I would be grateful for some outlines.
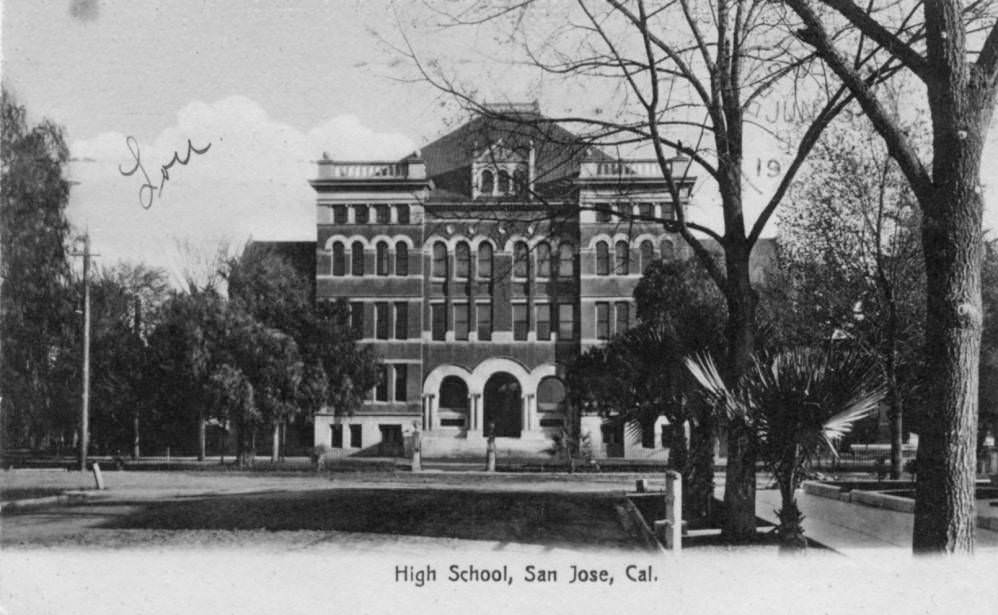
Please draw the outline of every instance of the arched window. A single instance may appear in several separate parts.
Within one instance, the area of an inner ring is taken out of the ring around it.
[[[388,243],[381,241],[376,245],[376,271],[378,276],[385,276],[389,275],[390,259]]]
[[[457,412],[467,412],[468,408],[468,389],[466,384],[459,376],[447,376],[441,381],[440,392],[440,399],[439,404],[439,408]]]
[[[674,248],[672,242],[666,239],[661,242],[661,258],[665,261],[672,261],[675,257]]]
[[[559,245],[559,265],[558,276],[564,278],[569,278],[574,276],[574,260],[575,250],[574,245],[568,242],[564,242]]]
[[[346,273],[346,261],[345,248],[343,243],[338,241],[333,243],[332,250],[332,274],[335,276],[344,276]]]
[[[610,268],[609,263],[609,254],[608,243],[601,241],[596,243],[596,274],[602,276],[609,275]]]
[[[455,251],[455,277],[459,279],[468,279],[470,271],[470,249],[467,242],[463,241],[457,243]]]
[[[497,185],[499,194],[506,195],[510,193],[510,178],[509,173],[505,170],[500,170],[498,174],[498,180]]]
[[[405,276],[409,275],[408,266],[408,245],[404,242],[400,241],[396,243],[395,250],[395,275],[400,276]]]
[[[514,253],[513,276],[519,278],[524,278],[528,277],[529,271],[529,249],[526,242],[520,241],[514,245]]]
[[[363,244],[359,241],[355,241],[351,247],[351,274],[354,276],[364,276],[364,253]]]
[[[527,185],[526,172],[521,168],[517,168],[513,174],[513,187],[516,195],[521,196],[526,194],[528,186]]]
[[[630,267],[629,268],[630,261],[629,246],[626,241],[621,240],[615,243],[615,274],[620,275],[628,275]]]
[[[640,258],[641,260],[640,265],[642,273],[649,266],[654,259],[654,250],[652,242],[649,240],[643,240],[640,245]]]
[[[442,242],[438,242],[434,244],[433,248],[432,277],[446,278],[448,271],[448,257],[446,244]]]
[[[484,195],[491,195],[494,190],[494,177],[492,171],[488,170],[484,170],[481,175],[480,189],[480,193]]]
[[[479,246],[478,250],[477,277],[484,279],[491,279],[493,270],[493,249],[490,243],[483,241]]]
[[[536,246],[537,270],[537,277],[542,278],[549,278],[551,275],[551,252],[550,245],[546,242],[541,242]]]
[[[566,393],[564,385],[559,378],[553,376],[549,376],[542,379],[538,385],[537,394],[537,409],[541,412],[562,412],[564,409],[564,404],[566,397]]]

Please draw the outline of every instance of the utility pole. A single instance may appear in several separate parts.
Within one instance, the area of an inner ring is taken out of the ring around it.
[[[85,233],[78,241],[82,240],[82,252],[74,251],[72,256],[83,256],[83,262],[84,308],[82,373],[82,387],[81,402],[79,450],[80,470],[84,472],[87,470],[87,455],[89,439],[89,409],[90,387],[90,335],[91,331],[90,290],[89,270],[91,257],[98,256],[91,253],[89,234]]]
[[[139,404],[137,404],[133,410],[133,445],[132,458],[138,460],[140,457],[140,425]],[[134,299],[134,332],[138,344],[144,349],[144,344],[141,334],[141,297],[137,296]]]

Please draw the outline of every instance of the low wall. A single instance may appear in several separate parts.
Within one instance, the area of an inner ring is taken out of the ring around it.
[[[805,493],[819,497],[829,498],[852,503],[912,514],[914,513],[915,504],[914,499],[896,496],[881,492],[856,489],[847,489],[842,486],[815,481],[805,481],[802,486]],[[998,517],[978,512],[976,524],[979,528],[998,531]],[[988,506],[987,501],[979,501],[977,506]]]

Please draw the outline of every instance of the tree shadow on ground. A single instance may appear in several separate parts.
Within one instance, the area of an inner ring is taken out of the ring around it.
[[[490,492],[458,490],[366,489],[331,489],[311,492],[284,491],[212,496],[142,504],[135,512],[116,518],[100,527],[107,529],[192,530],[263,530],[280,531],[299,530],[356,532],[528,543],[556,547],[579,547],[641,549],[640,539],[621,524],[616,508],[620,498],[597,494],[556,494],[525,492]]]

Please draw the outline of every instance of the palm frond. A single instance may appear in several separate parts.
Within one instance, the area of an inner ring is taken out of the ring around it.
[[[706,353],[700,353],[684,358],[684,363],[690,373],[703,389],[706,396],[711,403],[723,411],[730,418],[744,418],[748,413],[748,409],[745,403],[740,399],[728,388],[720,374],[712,357]]]
[[[837,456],[837,452],[834,445],[852,430],[857,422],[868,417],[877,412],[879,405],[886,395],[886,387],[882,385],[869,390],[862,390],[848,402],[843,410],[829,418],[824,423],[822,433],[824,440],[833,453]]]

